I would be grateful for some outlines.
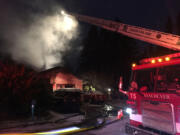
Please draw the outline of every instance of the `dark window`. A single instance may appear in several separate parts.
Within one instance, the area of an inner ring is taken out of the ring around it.
[[[73,84],[65,84],[65,88],[75,88],[75,85]]]
[[[180,90],[180,65],[175,65],[173,66],[168,66],[155,68],[151,69],[147,69],[141,70],[133,71],[133,74],[130,85],[130,89],[132,86],[136,86],[137,88],[133,90],[140,91],[145,91],[150,92],[154,91],[161,92],[171,92],[175,91]],[[137,86],[135,85],[136,83],[137,85]]]
[[[143,70],[138,70],[134,72],[136,72],[133,78],[134,80],[132,81],[136,82],[138,87],[137,90],[142,91],[152,91],[154,90],[153,85],[154,87],[154,81],[155,69],[145,69]]]
[[[157,73],[158,71],[157,86],[157,91],[166,91],[171,92],[169,91],[173,92],[172,91],[180,90],[180,65],[176,65],[174,66],[170,66],[158,68],[158,69]]]

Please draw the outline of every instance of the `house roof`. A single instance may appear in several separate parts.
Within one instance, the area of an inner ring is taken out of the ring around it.
[[[51,76],[61,72],[61,73],[66,74],[70,76],[72,76],[78,79],[81,79],[79,78],[73,74],[73,73],[68,71],[66,68],[62,67],[56,67],[40,72],[40,75],[45,75],[47,77],[51,77]]]

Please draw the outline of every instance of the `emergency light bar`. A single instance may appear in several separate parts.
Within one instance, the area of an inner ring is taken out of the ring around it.
[[[158,57],[151,58],[147,58],[140,61],[140,64],[145,64],[152,63],[152,64],[157,62],[170,61],[171,59],[180,58],[180,53],[174,53],[176,54],[172,54]]]
[[[147,58],[140,61],[139,64],[135,64],[134,62],[132,65],[132,69],[134,70],[146,68],[150,68],[159,66],[172,65],[172,63],[175,64],[180,64],[180,53],[176,53],[174,54],[166,55],[158,57],[151,58]]]

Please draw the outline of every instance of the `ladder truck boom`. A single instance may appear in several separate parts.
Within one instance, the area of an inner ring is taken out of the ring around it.
[[[153,44],[157,45],[170,49],[179,51],[180,49],[180,36],[168,33],[166,33],[154,30],[144,28],[130,25],[117,22],[109,20],[101,19],[93,17],[82,15],[71,13],[68,14],[70,15],[81,21],[98,26],[111,31],[117,32],[132,38],[147,42]]]

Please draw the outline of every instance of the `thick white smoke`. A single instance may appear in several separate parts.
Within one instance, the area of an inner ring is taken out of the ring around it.
[[[11,55],[14,60],[18,61],[23,62],[32,66],[37,69],[47,69],[52,67],[63,62],[62,59],[63,53],[67,51],[71,47],[69,43],[69,41],[78,36],[78,25],[77,21],[73,18],[68,16],[64,16],[59,13],[55,13],[57,14],[47,16],[35,17],[34,21],[30,26],[24,27],[23,26],[20,22],[12,31],[7,33],[4,38],[7,40],[13,41],[7,50],[7,52]]]

